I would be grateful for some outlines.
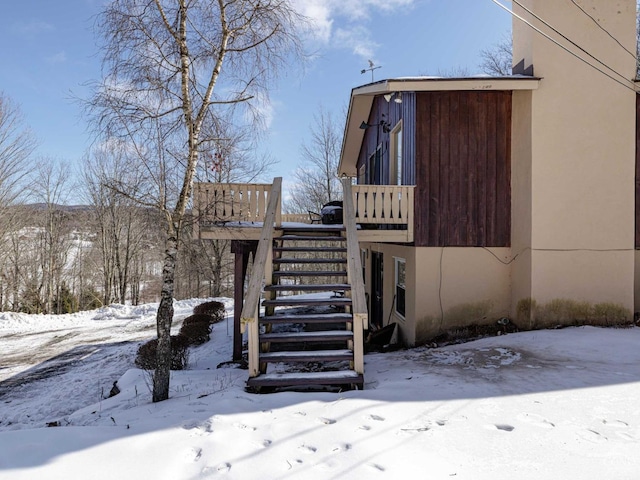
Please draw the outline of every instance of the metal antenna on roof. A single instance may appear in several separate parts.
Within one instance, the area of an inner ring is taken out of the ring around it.
[[[367,72],[367,71],[371,71],[372,81],[373,84],[374,80],[374,70],[381,68],[381,66],[375,66],[375,65],[372,60],[368,60],[369,66],[369,68],[363,69],[361,70],[361,74],[363,74]]]

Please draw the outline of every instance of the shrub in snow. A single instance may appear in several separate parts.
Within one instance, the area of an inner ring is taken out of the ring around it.
[[[213,317],[207,314],[195,314],[184,319],[179,334],[185,337],[191,345],[199,345],[205,343],[210,339],[211,325],[213,323]]]
[[[188,364],[189,349],[189,340],[185,337],[181,335],[171,335],[171,370],[182,370],[186,368]],[[147,370],[154,370],[156,366],[157,339],[153,339],[141,345],[138,350],[135,363],[139,368]]]
[[[193,310],[193,314],[205,314],[211,316],[211,323],[216,323],[220,322],[224,319],[225,315],[225,307],[222,302],[214,301],[210,301],[197,305]]]

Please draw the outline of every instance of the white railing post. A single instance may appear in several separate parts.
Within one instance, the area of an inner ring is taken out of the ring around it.
[[[359,245],[357,235],[357,227],[355,219],[355,211],[353,195],[351,184],[351,178],[343,177],[341,181],[343,186],[343,222],[346,230],[347,246],[347,271],[348,281],[351,286],[351,292],[353,323],[353,337],[354,369],[356,373],[364,374],[364,345],[363,330],[368,328],[368,313],[365,294]]]
[[[259,376],[259,355],[260,349],[258,316],[259,318],[259,305],[262,291],[262,287],[266,272],[271,271],[271,265],[267,266],[271,256],[274,225],[277,211],[279,208],[282,177],[276,177],[273,182],[264,218],[264,222],[253,264],[252,271],[241,315],[242,332],[246,327],[248,335],[249,377]]]

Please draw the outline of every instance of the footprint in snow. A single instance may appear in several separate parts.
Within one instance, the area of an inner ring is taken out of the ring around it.
[[[343,443],[335,446],[332,450],[334,452],[346,451],[351,450],[352,446],[351,444],[347,443]]]
[[[606,419],[602,419],[602,423],[610,427],[624,428],[629,427],[629,423],[619,420],[607,421]]]
[[[385,418],[381,416],[373,414],[367,417],[368,419],[376,421],[385,421]]]
[[[509,432],[513,431],[515,427],[512,426],[507,424],[491,424],[486,426],[487,429],[497,429],[497,430]]]
[[[386,470],[384,467],[378,464],[372,463],[366,465],[377,471],[381,472],[385,472]]]
[[[251,427],[241,423],[234,423],[233,426],[241,430],[256,431],[256,429],[255,427]]]
[[[328,425],[335,424],[336,422],[336,420],[322,417],[320,417],[316,420],[320,423]]]
[[[306,445],[302,445],[297,448],[302,451],[305,453],[310,454],[316,453],[317,449],[317,448],[312,446]]]
[[[203,422],[192,420],[193,421],[188,421],[183,424],[182,428],[186,429],[191,431],[191,435],[200,436],[211,434],[214,430],[213,429],[212,422],[209,420]]]
[[[185,458],[187,461],[191,461],[195,462],[199,461],[202,456],[202,449],[197,447],[192,447],[186,451],[185,454]]]
[[[266,439],[265,439],[261,441],[257,440],[252,442],[252,444],[260,448],[265,448],[269,447],[272,443],[272,440]]]
[[[583,439],[592,443],[599,443],[604,442],[608,440],[608,438],[599,432],[595,430],[590,429],[586,429],[586,430],[578,432],[578,437]]]
[[[231,463],[224,462],[216,466],[208,466],[204,468],[201,472],[202,475],[210,476],[215,475],[225,474],[229,472],[231,468]]]
[[[541,428],[547,428],[547,429],[555,427],[555,424],[541,416],[542,415],[525,413],[517,416],[518,420],[522,421]]]

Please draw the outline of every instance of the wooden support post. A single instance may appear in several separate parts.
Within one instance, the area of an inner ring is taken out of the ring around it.
[[[232,241],[231,250],[235,255],[234,284],[234,318],[233,341],[233,361],[240,361],[242,358],[242,346],[241,315],[243,306],[244,294],[244,288],[250,253],[255,254],[257,247],[257,241]]]

